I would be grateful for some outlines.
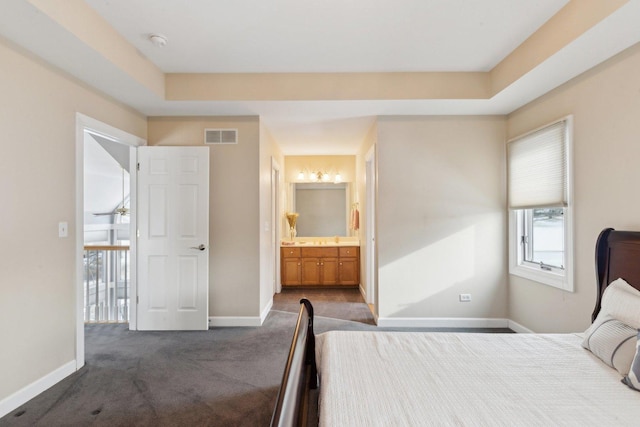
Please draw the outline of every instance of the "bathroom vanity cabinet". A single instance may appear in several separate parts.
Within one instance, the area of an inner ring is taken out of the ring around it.
[[[338,273],[341,285],[360,285],[360,276],[359,274],[360,268],[359,247],[340,247],[339,250]]]
[[[281,282],[283,286],[359,286],[359,246],[335,246],[315,247],[281,247]]]
[[[297,285],[301,284],[302,276],[302,264],[300,248],[294,247],[281,247],[281,281],[282,285]]]

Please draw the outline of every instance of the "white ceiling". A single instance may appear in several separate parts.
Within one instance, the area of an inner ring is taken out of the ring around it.
[[[166,73],[306,72],[488,71],[511,52],[568,2],[568,0],[333,0],[238,0],[231,1],[193,0],[186,1],[165,0],[85,0],[134,46]],[[148,41],[148,34],[161,33],[170,40],[165,48],[157,48]]]
[[[308,72],[487,71],[491,69],[566,4],[568,0],[191,0],[85,0],[116,30],[165,73],[186,72]],[[354,154],[377,115],[507,114],[640,40],[640,0],[632,0],[491,99],[468,100],[276,101],[168,101],[155,96],[32,6],[28,0],[4,0],[0,17],[0,35],[82,81],[149,116],[174,115],[258,115],[286,154]],[[161,33],[168,38],[167,46],[158,49],[147,38],[152,33]]]

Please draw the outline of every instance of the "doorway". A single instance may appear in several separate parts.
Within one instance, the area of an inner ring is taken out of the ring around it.
[[[84,206],[83,213],[84,235],[84,323],[128,323],[130,302],[130,249],[130,180],[129,147],[85,130],[84,135]]]
[[[76,361],[76,369],[80,369],[85,364],[85,342],[84,338],[85,310],[87,302],[85,294],[85,279],[86,269],[84,244],[85,240],[85,181],[84,177],[85,165],[85,140],[89,138],[102,141],[105,145],[112,144],[114,148],[120,146],[120,153],[128,152],[128,170],[134,170],[137,162],[135,147],[145,145],[146,141],[131,134],[87,116],[77,113],[76,118],[76,224],[75,228],[76,238]],[[129,206],[127,213],[129,217],[129,226],[131,230],[136,230],[135,202],[136,174],[132,174],[127,185],[126,181],[124,190],[126,194],[128,185],[129,198],[127,202]],[[135,278],[135,239],[130,239],[130,260],[127,266],[127,273],[130,277],[128,291],[130,295],[136,295]],[[136,315],[135,310],[131,310],[129,318],[130,329],[135,329]],[[113,289],[113,296],[117,297],[118,289]],[[119,162],[125,162],[121,158]]]

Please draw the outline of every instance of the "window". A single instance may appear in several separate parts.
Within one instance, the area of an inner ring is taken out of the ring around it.
[[[522,277],[569,291],[573,291],[572,275],[572,222],[570,168],[571,126],[571,117],[567,117],[553,123],[514,139],[508,142],[508,183],[510,262],[510,273]]]

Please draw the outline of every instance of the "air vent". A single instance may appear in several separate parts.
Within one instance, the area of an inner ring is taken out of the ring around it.
[[[205,144],[238,144],[237,134],[238,136],[238,129],[205,129]]]

